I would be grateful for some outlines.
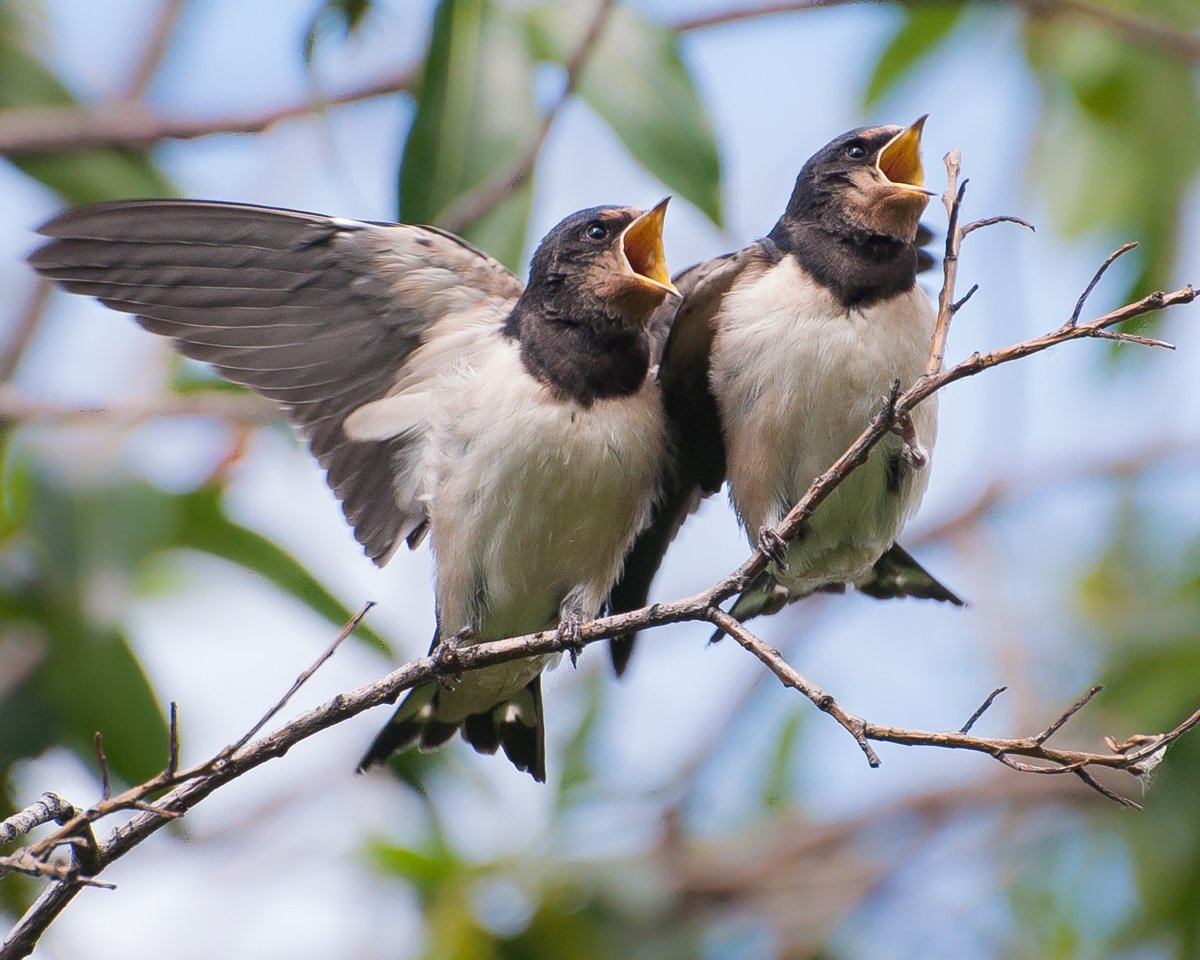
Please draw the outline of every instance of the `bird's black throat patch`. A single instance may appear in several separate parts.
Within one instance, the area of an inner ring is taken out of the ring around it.
[[[911,289],[917,280],[917,250],[915,244],[884,235],[855,232],[832,231],[812,223],[786,223],[781,220],[769,236],[783,250],[795,257],[806,271],[819,283],[829,289],[845,308],[865,308]]]
[[[526,308],[519,302],[504,327],[505,335],[519,340],[521,361],[532,376],[549,387],[558,398],[573,401],[586,407],[601,399],[630,395],[641,388],[650,367],[650,342],[645,328],[631,329],[605,322],[600,318],[569,318]]]

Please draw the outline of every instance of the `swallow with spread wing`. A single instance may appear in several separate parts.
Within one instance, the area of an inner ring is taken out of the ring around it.
[[[67,289],[135,315],[145,329],[172,339],[177,350],[277,403],[307,441],[367,555],[383,565],[403,541],[412,547],[430,532],[436,569],[436,643],[456,637],[472,643],[552,628],[569,629],[599,612],[636,534],[647,524],[664,475],[666,421],[651,370],[650,318],[667,297],[676,297],[661,249],[666,200],[647,212],[624,207],[596,207],[568,216],[543,239],[532,260],[527,286],[491,257],[437,228],[373,223],[246,205],[193,201],[153,200],[109,203],[67,211],[40,228],[50,240],[29,258],[37,271]],[[469,672],[452,688],[434,682],[411,690],[361,761],[360,770],[409,745],[434,749],[458,732],[479,752],[503,751],[517,768],[545,780],[540,676],[547,659],[536,657]]]

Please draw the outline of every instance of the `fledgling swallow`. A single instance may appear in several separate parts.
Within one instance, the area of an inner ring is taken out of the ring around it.
[[[753,546],[761,545],[777,560],[740,596],[731,612],[741,619],[774,611],[815,591],[842,591],[848,583],[875,597],[916,596],[963,604],[896,544],[896,538],[923,496],[930,471],[914,466],[900,437],[889,435],[816,511],[798,537],[785,546],[771,542],[770,534],[815,478],[834,462],[869,423],[896,378],[907,386],[923,372],[937,313],[915,279],[920,265],[919,219],[928,202],[919,150],[924,116],[908,127],[888,126],[857,128],[834,139],[803,164],[786,210],[769,234],[739,251],[698,264],[674,278],[684,301],[664,306],[654,324],[669,328],[659,374],[672,431],[676,459],[652,524],[641,534],[609,601],[614,613],[644,606],[651,581],[675,533],[697,504],[728,481],[731,500]],[[936,397],[928,399],[911,413],[917,445],[926,453],[933,448],[937,427]],[[619,674],[628,662],[634,636],[614,639],[611,656]]]
[[[634,537],[647,524],[664,472],[666,426],[658,388],[651,377],[650,317],[667,297],[676,297],[661,247],[666,200],[647,212],[615,206],[587,209],[565,218],[540,242],[525,284],[490,256],[437,228],[371,223],[255,206],[196,201],[148,200],[103,204],[66,211],[40,229],[50,240],[29,258],[35,270],[73,292],[91,295],[165,337],[185,356],[209,362],[223,376],[277,402],[310,446],[366,554],[382,566],[404,540],[413,548],[429,532],[435,561],[437,642],[456,637],[475,643],[578,623],[598,614]],[[478,752],[502,749],[515,766],[544,782],[545,767],[540,678],[545,656],[470,671],[451,689],[433,682],[410,691],[360,762],[361,770],[407,746],[434,749],[459,731]]]

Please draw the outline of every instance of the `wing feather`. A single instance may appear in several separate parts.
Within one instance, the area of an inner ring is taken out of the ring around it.
[[[423,433],[410,417],[392,434],[379,422],[370,439],[348,437],[343,423],[354,410],[385,397],[426,388],[445,368],[484,344],[500,327],[522,289],[521,281],[495,260],[451,234],[435,228],[365,222],[249,205],[198,201],[146,200],[103,204],[66,211],[40,229],[50,240],[29,258],[35,270],[73,292],[94,296],[115,310],[134,314],[146,330],[171,338],[182,355],[212,364],[221,375],[279,403],[309,444],[366,552],[379,564],[387,560],[401,539],[418,540],[426,523],[423,476],[427,462]]]

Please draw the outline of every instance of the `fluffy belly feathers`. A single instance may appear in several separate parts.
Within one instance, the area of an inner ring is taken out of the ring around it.
[[[589,407],[552,400],[545,388],[522,373],[515,348],[488,361],[488,367],[463,371],[454,390],[445,391],[454,407],[438,418],[431,500],[431,530],[438,571],[436,590],[439,622],[443,637],[472,626],[475,640],[495,639],[553,627],[564,611],[587,619],[598,613],[633,538],[647,523],[651,506],[658,493],[664,446],[663,417],[656,387],[648,382],[634,395],[598,401]],[[443,697],[439,715],[449,719],[448,711],[469,713],[476,702],[492,704],[521,688],[544,667],[544,659],[505,664],[468,674],[451,697]],[[457,711],[449,701],[462,701]]]
[[[922,373],[935,320],[934,307],[919,287],[868,308],[847,310],[809,280],[790,256],[756,283],[731,290],[721,308],[710,379],[720,407],[726,447],[731,498],[751,539],[764,526],[775,526],[819,474],[825,471],[865,428],[897,377],[905,387]],[[928,467],[918,471],[899,461],[900,439],[889,436],[874,449],[868,461],[849,476],[817,510],[803,534],[789,546],[789,570],[779,578],[790,585],[809,590],[828,582],[853,582],[864,576],[881,553],[892,545],[909,514],[918,506],[928,480]],[[912,412],[918,440],[929,451],[936,437],[936,405],[931,399]]]

